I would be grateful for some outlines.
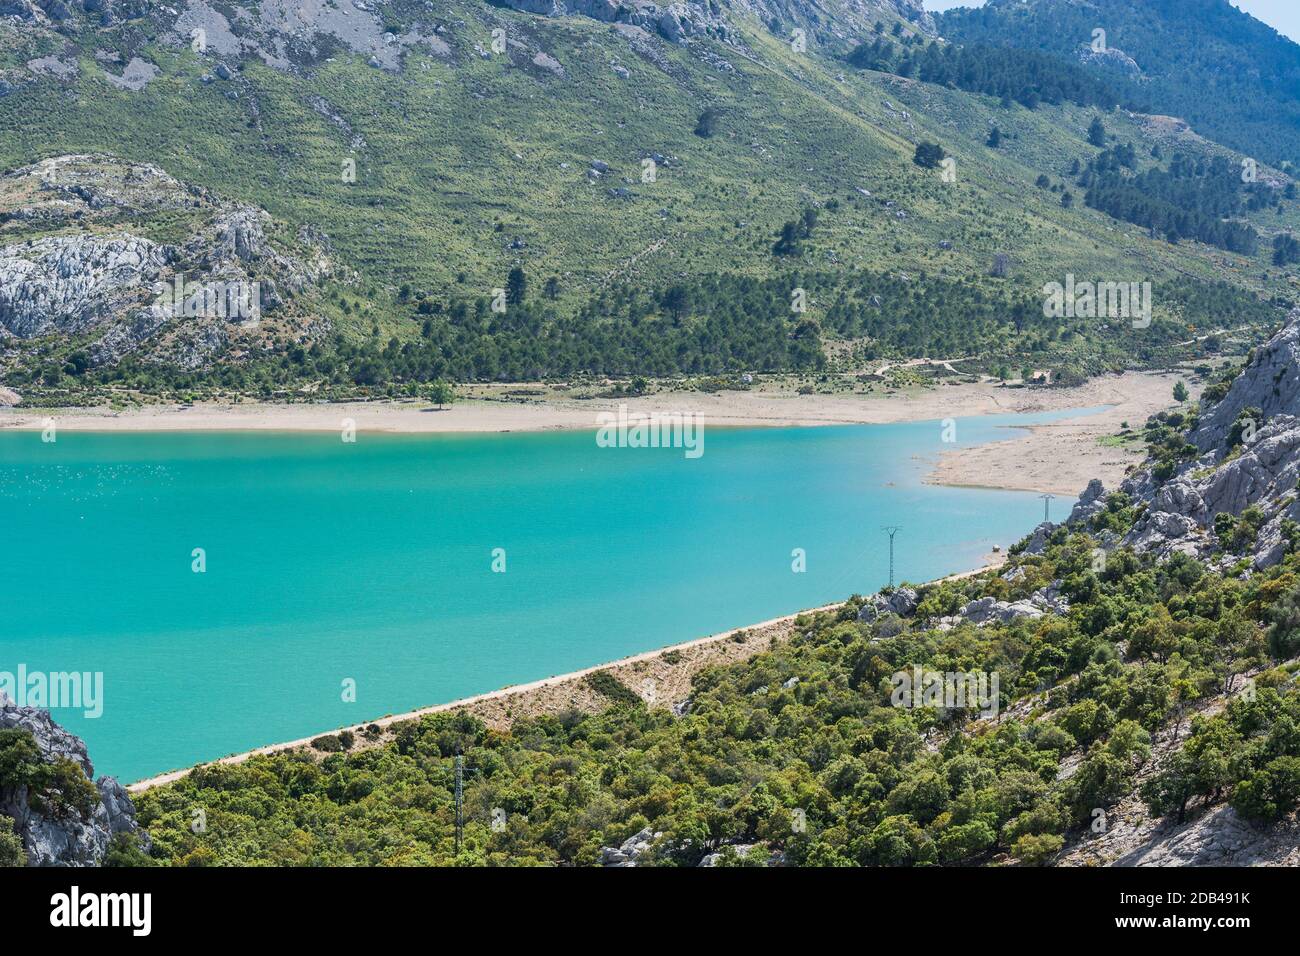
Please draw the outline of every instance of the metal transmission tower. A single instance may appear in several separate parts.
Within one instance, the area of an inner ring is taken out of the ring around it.
[[[455,758],[455,851],[458,858],[461,851],[464,821],[463,814],[463,756],[458,753]]]
[[[885,526],[882,528],[889,536],[889,587],[892,588],[894,584],[894,543],[896,533],[901,530],[901,526]]]
[[[1049,511],[1050,501],[1056,497],[1049,493],[1038,496],[1044,501],[1044,522],[1049,522]]]

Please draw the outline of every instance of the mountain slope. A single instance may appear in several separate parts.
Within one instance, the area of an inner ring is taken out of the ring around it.
[[[1049,51],[1099,72],[1121,92],[1130,108],[1185,118],[1200,134],[1269,163],[1300,162],[1300,47],[1225,0],[991,0],[980,9],[955,9],[936,17],[940,33],[951,41],[989,43]],[[1093,51],[1095,29],[1104,31],[1104,51]]]
[[[464,0],[287,6],[272,0],[219,7],[189,0],[177,8],[143,5],[25,7],[29,16],[0,20],[0,164],[13,168],[68,154],[109,155],[124,163],[147,163],[230,204],[263,208],[288,232],[324,237],[338,270],[314,302],[316,335],[274,343],[261,354],[217,349],[193,372],[161,361],[82,379],[57,377],[78,344],[55,339],[8,341],[11,386],[42,402],[101,400],[106,387],[203,393],[218,380],[233,391],[417,388],[432,378],[512,379],[581,374],[704,374],[745,369],[812,370],[827,340],[851,339],[836,355],[895,354],[889,336],[867,332],[872,289],[858,302],[850,290],[900,276],[945,275],[958,284],[937,320],[958,329],[963,312],[1005,297],[1009,303],[989,366],[1062,362],[1095,371],[1114,363],[1169,361],[1169,347],[1204,330],[1267,321],[1252,300],[1291,295],[1267,254],[1239,255],[1189,242],[1175,247],[1081,204],[1063,205],[1071,165],[1096,155],[1086,136],[1096,110],[1067,104],[1004,108],[992,97],[847,66],[839,57],[876,29],[902,43],[925,38],[930,22],[910,3],[691,5],[652,17],[649,5],[550,17]],[[1043,285],[1066,275],[1170,283],[1171,294],[1157,296],[1153,331],[1138,340],[1097,323],[1043,324],[1024,334]],[[1107,133],[1142,154],[1169,137],[1145,116],[1107,113]],[[748,280],[765,280],[762,322],[724,313]],[[1293,202],[1247,214],[1266,241],[1298,221]],[[955,182],[912,162],[918,142],[936,141],[955,162]],[[527,276],[522,309],[498,316],[489,307],[515,267]],[[795,256],[774,254],[777,236],[811,209],[817,217]],[[36,223],[11,221],[0,227],[0,244],[42,238]],[[618,341],[634,342],[633,356],[664,342],[663,355],[641,365],[612,351]],[[790,289],[818,287],[810,315],[790,314]],[[698,284],[684,310],[663,305],[683,276]],[[1241,298],[1202,294],[1197,282],[1224,279],[1243,291]],[[807,50],[792,48],[794,22],[814,25]],[[214,377],[211,370],[257,359],[260,368]],[[888,327],[924,324],[906,312],[880,319]],[[987,276],[997,256],[1007,256],[1006,279]],[[493,52],[493,30],[504,30],[504,52]],[[987,145],[994,125],[1003,133],[1002,146]],[[925,335],[915,349],[943,346]]]

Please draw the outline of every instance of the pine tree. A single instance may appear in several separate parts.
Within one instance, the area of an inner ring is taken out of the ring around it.
[[[1102,148],[1106,145],[1106,131],[1100,117],[1094,117],[1088,129],[1088,141],[1094,146]]]
[[[525,300],[527,282],[525,273],[521,267],[516,266],[509,271],[506,287],[506,300],[508,305],[521,305]]]

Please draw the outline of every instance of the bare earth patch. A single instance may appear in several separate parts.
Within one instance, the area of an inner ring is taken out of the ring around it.
[[[934,484],[1022,490],[1073,496],[1079,494],[1092,478],[1099,478],[1108,489],[1118,486],[1128,469],[1144,460],[1145,446],[1140,440],[1117,445],[1101,441],[1120,432],[1124,423],[1139,434],[1148,416],[1173,407],[1172,389],[1178,375],[1130,374],[1095,379],[1081,387],[1061,390],[1073,398],[1065,407],[1088,407],[1104,404],[1112,406],[1100,412],[1022,428],[1009,429],[1016,438],[943,453],[926,481]],[[1197,396],[1200,389],[1188,381],[1188,390]],[[1031,411],[1039,409],[1019,408],[1010,410]]]

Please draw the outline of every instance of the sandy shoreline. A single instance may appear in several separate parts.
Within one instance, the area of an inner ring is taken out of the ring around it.
[[[649,651],[610,662],[449,702],[332,729],[291,741],[276,743],[139,780],[125,787],[134,794],[179,780],[198,767],[242,763],[253,757],[310,747],[311,741],[323,735],[352,729],[357,739],[351,753],[390,741],[390,733],[369,742],[362,736],[362,729],[373,724],[386,731],[396,724],[436,713],[461,710],[478,717],[494,729],[506,731],[516,719],[574,709],[593,714],[611,703],[591,688],[583,678],[597,671],[609,671],[652,707],[670,707],[688,698],[693,677],[705,667],[736,663],[769,649],[773,643],[789,638],[797,618],[840,608],[843,602],[838,602]],[[995,568],[996,563],[947,576],[938,580],[964,579]]]
[[[1173,407],[1172,389],[1179,376],[1131,373],[1095,380],[1079,389],[1061,390],[1095,401],[1080,401],[1067,407],[1109,406],[1097,413],[1066,418],[1045,424],[1027,426],[1028,434],[1017,428],[1015,437],[942,454],[925,480],[932,484],[1028,491],[1075,497],[1096,477],[1109,489],[1119,485],[1129,468],[1145,458],[1145,445],[1141,441],[1102,444],[1102,439],[1115,437],[1126,425],[1139,434],[1149,415]],[[1193,398],[1199,395],[1200,386],[1184,380]]]
[[[0,408],[0,429],[40,430],[51,417],[59,429],[93,431],[249,430],[341,432],[349,419],[361,440],[366,433],[472,433],[596,429],[598,415],[626,404],[630,414],[691,414],[710,427],[804,427],[937,420],[995,414],[1032,413],[1112,405],[1108,411],[1015,431],[1009,440],[938,454],[929,481],[939,484],[999,488],[1075,495],[1095,476],[1112,486],[1141,452],[1102,446],[1097,439],[1119,431],[1122,420],[1139,428],[1149,414],[1172,405],[1173,375],[1131,372],[1101,377],[1075,388],[1011,388],[988,382],[945,384],[917,392],[866,396],[848,394],[800,395],[787,391],[672,392],[631,399],[582,399],[550,393],[540,400],[473,397],[441,411],[421,402],[302,404],[157,405],[116,411],[108,408],[56,409]]]
[[[767,649],[772,641],[788,636],[797,617],[842,606],[836,603],[646,652],[599,665],[437,705],[328,730],[300,739],[269,745],[195,765],[237,764],[254,757],[310,746],[312,739],[348,728],[356,733],[359,745],[353,751],[376,743],[365,744],[360,730],[371,724],[386,729],[397,723],[447,711],[464,710],[477,716],[494,729],[506,729],[516,718],[572,708],[593,712],[609,703],[584,683],[583,678],[596,671],[609,670],[651,705],[667,706],[684,698],[695,673],[706,666],[739,661]],[[160,774],[128,785],[126,789],[133,794],[175,781],[192,772],[193,767]],[[682,658],[669,664],[664,656]]]

